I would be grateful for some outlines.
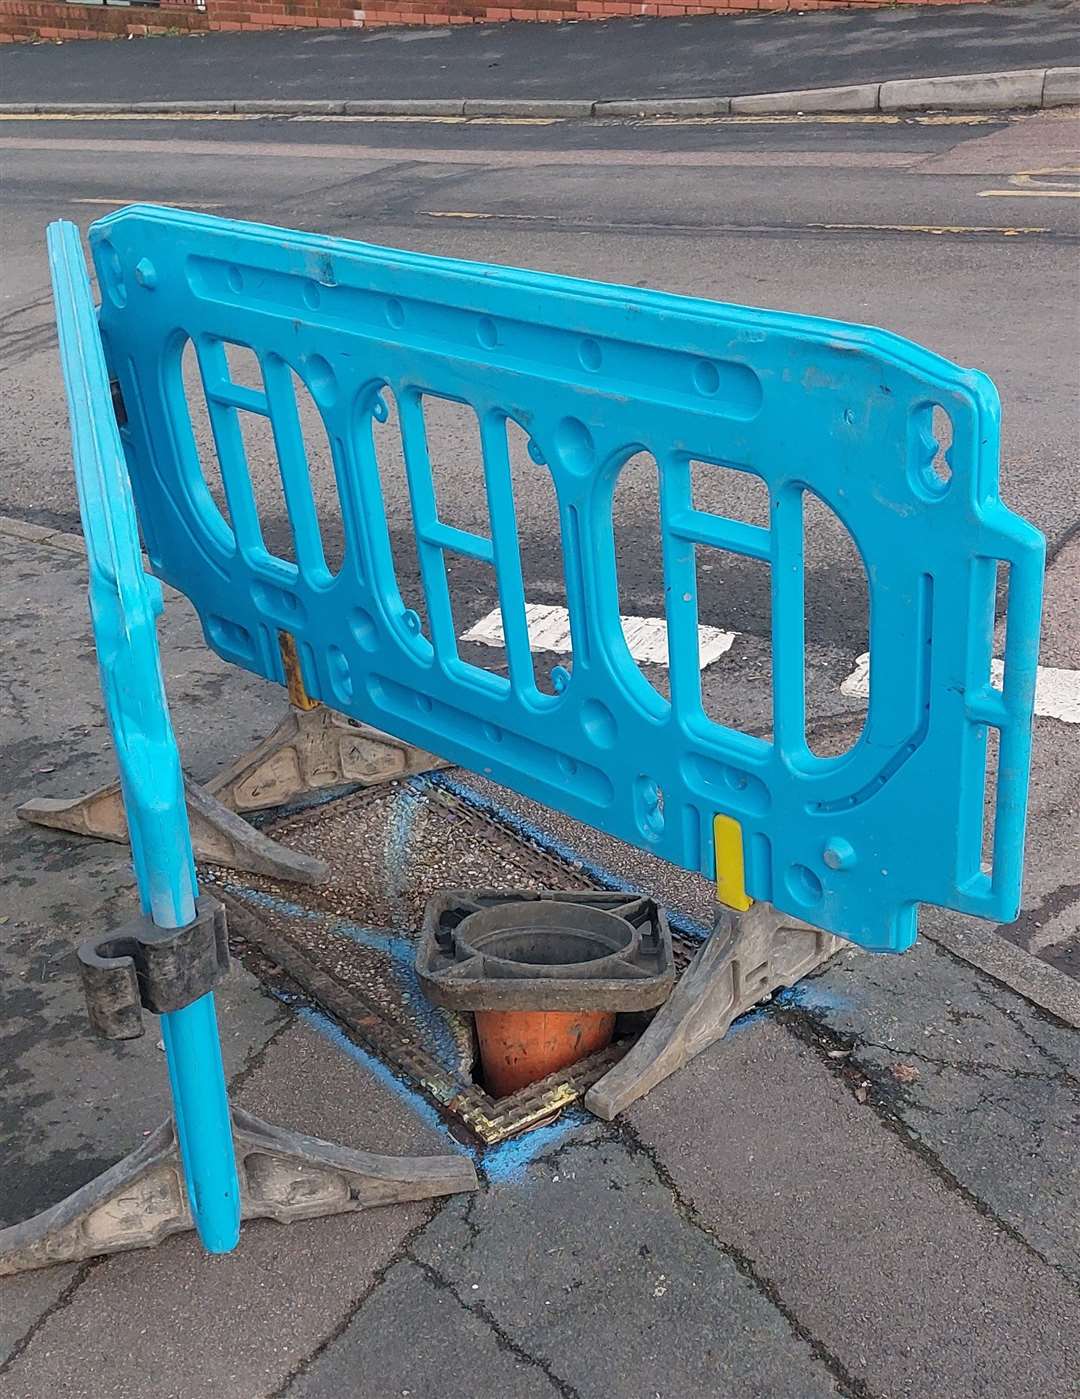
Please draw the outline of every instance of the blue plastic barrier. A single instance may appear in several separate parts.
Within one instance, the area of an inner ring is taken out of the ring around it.
[[[161,585],[144,573],[135,518],[88,276],[77,227],[63,221],[48,228],[48,245],[62,365],[67,395],[77,485],[89,570],[89,598],[107,717],[115,746],[142,910],[161,928],[180,928],[194,920],[197,889],[180,763],[162,681],[156,635],[156,618],[162,607]],[[203,1245],[213,1253],[232,1250],[240,1233],[240,1195],[213,996],[210,992],[182,1009],[162,1015],[161,1024],[189,1205]]]
[[[884,331],[478,264],[462,263],[159,208],[131,207],[97,222],[89,235],[102,292],[101,335],[128,414],[122,432],[143,535],[155,572],[191,599],[219,656],[282,683],[279,632],[295,637],[307,692],[330,705],[692,870],[715,874],[714,817],[739,823],[749,894],[875,950],[902,950],[914,940],[919,901],[1005,921],[1018,911],[1042,572],[1042,537],[1002,505],[997,493],[999,403],[991,381]],[[870,582],[871,700],[862,739],[842,758],[817,758],[807,745],[804,694],[803,506],[808,492],[827,504],[854,538]],[[771,567],[774,716],[771,742],[713,723],[702,710],[695,552],[702,544],[763,561]],[[621,628],[611,501],[622,464],[643,449],[659,463],[671,700],[658,696],[632,658]],[[519,424],[556,489],[574,658],[557,694],[538,688],[530,652],[506,424]],[[472,405],[483,445],[474,488],[487,494],[491,537],[456,529],[439,518],[424,423],[425,396]],[[430,636],[401,598],[371,432],[389,387],[398,405]],[[493,568],[506,638],[508,678],[460,659],[444,560],[453,551]],[[347,547],[339,572],[326,565],[292,379],[294,372],[319,408],[331,447]],[[245,414],[271,420],[297,562],[274,556],[264,542],[240,429]],[[695,509],[690,485],[693,459],[749,473],[768,484],[771,523],[762,528]],[[203,478],[182,381],[181,357],[190,339],[197,350],[230,516],[220,513]],[[990,682],[997,563],[1010,568],[1003,689]],[[262,387],[232,382],[228,346],[247,346],[259,359]],[[952,419],[947,480],[933,470],[935,404]],[[995,806],[992,865],[982,868],[984,786]],[[1001,735],[996,774],[987,774],[987,728]]]

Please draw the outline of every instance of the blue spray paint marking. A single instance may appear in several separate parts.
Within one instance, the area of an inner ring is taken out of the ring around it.
[[[472,1159],[493,1185],[522,1180],[529,1163],[592,1119],[581,1110],[569,1110],[557,1121],[487,1149],[466,1145],[453,1136],[439,1112],[420,1094],[382,1062],[359,1046],[328,1016],[310,1007],[298,1007],[297,1012],[301,1020],[322,1035],[357,1064],[368,1071],[426,1125],[434,1129],[449,1145],[452,1151]],[[292,998],[279,994],[279,998],[289,1003]]]
[[[388,899],[396,906],[400,923],[407,925],[409,917],[408,909],[404,907],[404,893],[410,883],[411,863],[409,857],[413,826],[421,807],[424,783],[421,775],[407,778],[398,788],[390,813],[386,842],[384,848],[384,867]]]
[[[319,925],[331,932],[384,957],[387,971],[405,1008],[424,1037],[426,1047],[443,1069],[456,1076],[469,1071],[471,1055],[471,1032],[461,1017],[434,1005],[423,992],[415,969],[416,943],[415,938],[385,930],[365,927],[339,915],[309,909],[273,894],[228,880],[226,887],[237,896],[277,914]]]
[[[496,1184],[522,1179],[530,1162],[589,1121],[596,1121],[579,1108],[565,1112],[559,1120],[546,1126],[534,1128],[525,1135],[513,1138],[490,1149],[482,1158],[483,1169],[489,1181]]]
[[[243,818],[260,830],[284,818],[320,807],[363,790],[363,783],[344,783],[340,785],[299,794],[283,805],[254,812],[246,812]]]
[[[783,1006],[794,1007],[812,1012],[845,1012],[852,1009],[852,1003],[849,998],[832,990],[825,984],[824,979],[807,979],[779,992],[775,998],[775,1003]]]
[[[493,816],[520,836],[537,845],[546,852],[578,867],[594,882],[606,888],[639,896],[652,897],[644,890],[583,856],[572,847],[516,813],[442,772],[433,772],[423,776],[427,783],[445,788],[467,805]],[[669,921],[681,934],[698,941],[709,937],[711,930],[688,916],[668,910]]]
[[[764,1005],[756,1007],[736,1018],[731,1024],[724,1037],[726,1039],[753,1027],[761,1023],[767,1016],[770,1006]]]
[[[416,939],[409,936],[369,929],[343,918],[336,918],[331,925],[333,931],[344,936],[357,945],[385,954],[391,963],[389,968],[409,1013],[421,1027],[429,1050],[444,1069],[456,1075],[468,1070],[471,1056],[471,1033],[462,1018],[433,1004],[425,995],[416,972]]]

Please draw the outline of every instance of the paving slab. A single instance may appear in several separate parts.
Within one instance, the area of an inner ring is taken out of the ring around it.
[[[80,1265],[72,1264],[43,1270],[14,1280],[0,1279],[0,1366],[4,1365],[26,1342],[33,1330],[52,1308],[62,1305],[65,1295],[81,1275]]]
[[[567,1391],[542,1365],[445,1288],[432,1272],[406,1260],[389,1269],[383,1281],[341,1334],[285,1392],[289,1399],[340,1399],[347,1394],[369,1398],[406,1396],[410,1399],[477,1399],[481,1393],[507,1399],[546,1399]],[[379,1335],[401,1335],[406,1344],[392,1348],[378,1344]]]
[[[155,1399],[205,1399],[213,1393],[235,1399],[262,1399],[287,1383],[292,1373],[342,1327],[412,1232],[421,1227],[441,1203],[424,1202],[284,1226],[266,1220],[244,1224],[238,1250],[222,1258],[205,1255],[192,1234],[174,1236],[156,1249],[115,1256],[83,1267],[81,1280],[64,1305],[44,1318],[0,1380],[2,1399],[107,1399],[154,1394]],[[449,1149],[446,1139],[368,1069],[308,1024],[295,1023],[269,1046],[234,1089],[235,1100],[248,1109],[287,1124],[350,1145],[398,1153],[438,1154]],[[36,1305],[44,1311],[55,1299],[51,1272],[4,1280],[0,1306],[25,1321]]]
[[[902,958],[843,957],[784,997],[783,1003],[792,1007],[791,1028],[823,1054],[852,1045],[850,1057],[829,1062],[862,1075],[868,1097],[891,1121],[910,1150],[920,1153],[930,1170],[966,1194],[972,1205],[1074,1283],[1080,1285],[1080,1161],[1075,1146],[1080,1114],[1080,1035],[934,943],[921,943]]]
[[[1075,1287],[952,1186],[855,1097],[847,1083],[779,1024],[768,1023],[735,1033],[629,1111],[629,1130],[650,1158],[661,1163],[676,1197],[697,1221],[753,1263],[755,1271],[797,1316],[810,1335],[843,1364],[854,1391],[900,1399],[1013,1399],[1024,1392],[1063,1396],[1073,1392],[1080,1304]]]
[[[6,876],[0,891],[0,916],[62,928],[85,924],[88,911],[132,888],[128,847],[78,838],[19,822],[14,808],[32,796],[72,798],[116,778],[115,758],[104,718],[87,601],[85,560],[74,537],[54,535],[46,542],[18,537],[0,530],[0,608],[6,620],[0,634],[0,721],[0,859]],[[270,731],[285,709],[284,691],[220,662],[205,645],[198,621],[187,601],[170,590],[160,626],[162,656],[173,721],[186,768],[199,780],[212,775],[224,762]]]
[[[170,1106],[166,1068],[157,1017],[146,1014],[144,1035],[136,1040],[114,1041],[95,1038],[89,1030],[75,955],[76,936],[59,935],[40,925],[5,927],[0,952],[0,982],[4,989],[4,1016],[0,1026],[0,1136],[4,1143],[4,1184],[0,1225],[15,1223],[64,1198],[141,1144],[143,1138],[169,1114]],[[237,964],[215,992],[226,1073],[237,1074],[286,1021],[286,1009],[266,995],[254,977]]]
[[[115,760],[104,720],[87,606],[85,561],[80,551],[0,533],[0,608],[7,619],[0,633],[0,713],[5,733],[0,749],[0,860],[5,876],[0,894],[0,978],[6,1008],[0,1035],[0,1134],[6,1142],[0,1224],[22,1219],[63,1197],[132,1149],[167,1112],[167,1077],[155,1017],[146,1015],[146,1034],[139,1040],[112,1043],[90,1036],[74,953],[79,942],[131,916],[135,906],[129,848],[27,825],[16,818],[15,807],[32,795],[71,797],[115,777]],[[223,668],[203,645],[190,607],[176,598],[165,613],[162,629],[170,695],[185,757],[198,773],[212,771],[231,742],[246,743],[253,722],[274,712],[269,688],[232,671],[236,694],[249,693],[236,705]],[[228,1071],[237,1072],[283,1023],[283,1008],[266,996],[253,977],[237,965],[218,995],[223,1048]]]
[[[637,1396],[769,1395],[771,1399],[808,1399],[837,1393],[831,1359],[805,1338],[777,1304],[752,1267],[682,1212],[661,1167],[630,1143],[604,1131],[585,1141],[572,1141],[528,1167],[523,1180],[494,1186],[471,1201],[454,1201],[412,1242],[409,1253],[444,1291],[491,1325],[553,1377],[564,1395],[590,1399]]]

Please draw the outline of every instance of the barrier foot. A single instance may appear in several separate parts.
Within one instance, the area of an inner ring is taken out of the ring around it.
[[[314,885],[325,883],[331,874],[326,862],[292,850],[255,829],[203,787],[185,776],[185,795],[194,853],[197,860],[293,882]],[[17,817],[26,822],[118,842],[127,842],[128,834],[121,789],[118,780],[77,799],[63,800],[32,798],[17,808]]]
[[[312,792],[349,784],[374,785],[448,765],[442,759],[362,723],[351,720],[320,704],[307,701],[309,707],[291,706],[284,719],[268,737],[207,784],[207,790],[234,811],[251,811],[281,806]]]
[[[350,1149],[277,1127],[234,1107],[232,1119],[243,1219],[268,1218],[284,1223],[473,1190],[478,1184],[473,1163],[465,1156],[394,1157]],[[194,1228],[172,1118],[168,1119],[135,1151],[64,1200],[28,1220],[0,1231],[0,1276],[156,1245],[172,1234]]]
[[[584,1106],[601,1119],[610,1120],[724,1035],[735,1018],[749,1010],[780,988],[790,986],[824,963],[838,950],[843,940],[777,911],[768,903],[756,902],[744,913],[718,907],[715,928],[677,983],[670,997],[625,1057],[586,1093]]]

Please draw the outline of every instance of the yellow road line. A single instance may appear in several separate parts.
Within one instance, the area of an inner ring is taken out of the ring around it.
[[[1041,226],[1002,227],[998,226],[922,225],[860,223],[813,223],[800,226],[810,230],[850,232],[891,232],[938,236],[965,235],[998,235],[1004,237],[1016,237],[1049,233],[1051,229]],[[480,211],[423,211],[426,217],[469,221],[488,220],[552,224],[565,223],[577,226],[590,226],[594,221],[548,215],[520,213],[500,213]],[[687,227],[678,225],[660,225],[653,223],[623,223],[618,227],[627,232],[664,227],[671,229]],[[761,229],[747,227],[743,230],[724,226],[727,232],[755,232]],[[695,231],[708,232],[708,228],[703,227]]]
[[[826,125],[839,124],[982,125],[1011,121],[1010,117],[969,114],[936,114],[919,116],[877,113],[849,113],[689,116],[645,118],[581,118],[447,115],[329,114],[275,112],[255,113],[112,112],[108,113],[0,113],[0,122],[245,122],[269,120],[304,123],[359,124],[456,124],[541,127],[572,124],[585,120],[612,122],[630,122],[640,127],[671,127],[725,125]]]
[[[737,114],[702,117],[679,116],[629,119],[639,126],[654,127],[714,125],[861,124],[895,125],[904,124],[928,126],[947,125],[982,125],[1011,121],[1010,117],[993,116],[980,114],[950,114],[946,113],[925,115],[878,113],[813,113],[789,114]]]
[[[1080,189],[1070,190],[1052,189],[1019,188],[988,189],[978,192],[978,197],[1044,198],[1080,198]]]
[[[240,122],[266,119],[264,114],[234,113],[206,113],[185,115],[181,113],[168,113],[154,114],[131,112],[127,113],[80,114],[76,113],[52,113],[32,114],[0,113],[0,122],[72,122],[131,121],[135,122],[178,121],[192,122],[199,121],[225,121]]]
[[[919,225],[856,223],[810,223],[806,227],[837,231],[847,231],[898,232],[937,235],[995,234],[1008,237],[1045,233],[1051,231],[1045,227],[1018,227],[939,225]]]
[[[145,196],[127,195],[114,198],[94,197],[81,197],[70,199],[71,203],[81,205],[120,207],[145,202]],[[217,202],[209,203],[196,203],[187,201],[180,203],[154,198],[152,201],[155,205],[179,209],[196,210],[209,210],[227,207],[224,203]]]

